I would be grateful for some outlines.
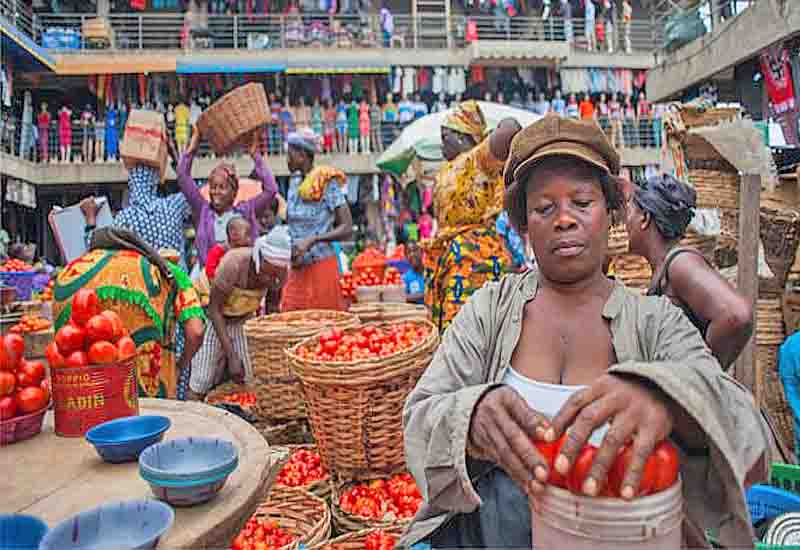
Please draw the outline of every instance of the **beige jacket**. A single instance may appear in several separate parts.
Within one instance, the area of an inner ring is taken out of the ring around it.
[[[681,456],[686,519],[684,532],[703,533],[697,530],[718,526],[721,543],[739,548],[753,548],[753,533],[745,500],[744,481],[749,470],[756,469],[756,479],[767,479],[770,432],[748,390],[722,371],[699,334],[680,311],[665,298],[640,296],[618,283],[606,304],[602,315],[609,320],[617,363],[608,372],[639,376],[654,383],[687,411],[705,431],[709,451],[698,457]],[[408,467],[418,483],[425,502],[400,544],[405,547],[423,540],[455,514],[473,512],[481,503],[467,472],[472,460],[465,455],[472,412],[482,395],[502,381],[521,333],[523,307],[536,296],[538,281],[537,271],[518,275],[512,275],[475,293],[453,322],[431,364],[407,400],[404,411],[405,450]]]

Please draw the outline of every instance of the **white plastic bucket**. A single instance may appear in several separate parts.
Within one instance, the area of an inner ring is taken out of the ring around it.
[[[672,488],[657,494],[630,501],[607,498],[593,498],[575,495],[558,487],[548,486],[544,494],[531,499],[533,550],[567,549],[572,550],[680,550],[682,543],[682,524],[683,518],[681,481],[679,479]]]

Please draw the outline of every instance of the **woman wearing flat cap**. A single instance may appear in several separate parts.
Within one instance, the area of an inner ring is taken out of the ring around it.
[[[689,320],[699,331],[723,368],[728,368],[736,359],[750,338],[752,331],[752,307],[708,262],[698,249],[678,245],[694,215],[697,194],[691,187],[669,175],[650,178],[634,187],[626,209],[626,224],[630,242],[631,253],[643,256],[648,260],[654,275],[647,294],[657,296],[666,296],[685,313]]]
[[[314,157],[318,149],[318,137],[309,128],[288,135],[288,164],[291,176],[287,199],[287,221],[293,245],[292,267],[282,294],[281,311],[317,309],[346,310],[341,291],[338,263],[332,242],[346,240],[352,237],[352,216],[343,191],[347,181],[343,172],[328,166],[314,166]]]
[[[406,461],[423,495],[424,504],[401,541],[400,546],[531,548],[532,536],[530,502],[547,490],[548,466],[531,440],[554,441],[570,430],[553,467],[564,475],[588,440],[600,447],[581,490],[592,497],[604,491],[608,472],[622,445],[631,442],[634,456],[621,484],[622,499],[636,499],[644,463],[657,442],[670,438],[681,450],[685,518],[682,531],[686,547],[706,548],[704,529],[717,526],[723,545],[753,549],[753,532],[744,495],[745,484],[767,477],[769,433],[749,392],[724,372],[684,313],[664,297],[643,296],[606,277],[603,271],[612,213],[623,205],[618,179],[619,157],[595,121],[568,120],[551,114],[515,135],[505,168],[506,204],[512,223],[529,237],[539,268],[484,285],[461,309],[444,335],[435,357],[408,398],[404,410]],[[562,405],[548,411],[554,393],[572,394]]]
[[[434,192],[435,211],[439,228],[435,239],[425,244],[424,261],[426,284],[425,301],[439,330],[444,331],[469,297],[488,281],[498,282],[501,277],[514,270],[514,259],[507,247],[502,234],[498,234],[496,221],[503,208],[503,191],[502,170],[510,142],[519,125],[512,119],[503,120],[488,138],[486,123],[477,101],[466,101],[459,104],[446,119],[441,129],[443,153],[446,161],[438,174]]]

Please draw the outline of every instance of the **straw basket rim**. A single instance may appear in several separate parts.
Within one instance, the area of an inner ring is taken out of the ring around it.
[[[279,526],[286,530],[292,529],[292,535],[298,535],[298,540],[277,550],[287,550],[296,549],[303,545],[308,547],[317,545],[329,540],[331,532],[331,510],[323,499],[309,492],[296,488],[286,488],[282,487],[277,490],[272,489],[268,498],[259,504],[251,518],[260,518],[265,516],[270,519],[279,518]],[[304,534],[300,535],[296,525],[289,528],[281,520],[285,520],[287,515],[294,522],[303,522],[312,524]],[[302,506],[301,511],[290,509],[294,505]],[[313,512],[320,517],[316,518],[307,518]]]
[[[384,530],[393,528],[400,529],[404,529],[413,522],[413,518],[394,518],[386,520],[377,520],[348,513],[341,509],[339,502],[341,496],[345,489],[353,485],[366,483],[370,480],[356,480],[342,481],[332,482],[331,516],[338,529],[346,529],[351,532],[358,532],[364,530],[368,530],[379,529]],[[374,477],[371,479],[388,479],[391,475],[386,476]],[[407,471],[404,467],[401,471]]]
[[[404,532],[404,528],[395,527],[389,528],[384,528],[376,527],[374,528],[367,528],[357,531],[348,532],[330,540],[308,549],[309,550],[326,550],[346,544],[352,545],[352,550],[362,550],[367,537],[375,532],[382,532],[391,536],[395,536],[399,539]]]

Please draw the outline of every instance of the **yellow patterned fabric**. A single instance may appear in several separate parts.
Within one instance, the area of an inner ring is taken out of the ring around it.
[[[237,318],[255,314],[259,309],[262,301],[266,293],[266,289],[245,290],[247,289],[234,288],[223,307],[223,314],[227,317]]]
[[[329,183],[335,182],[344,187],[346,186],[346,177],[343,172],[335,168],[328,166],[317,166],[310,171],[305,177],[298,190],[299,197],[306,201],[312,201],[317,202],[321,200]]]
[[[472,100],[459,103],[455,108],[445,119],[443,126],[444,127],[473,137],[476,143],[481,142],[485,137],[487,125],[483,114],[477,102]]]
[[[137,379],[140,395],[147,397],[166,397],[173,398],[177,396],[176,347],[176,332],[178,324],[189,318],[205,318],[199,298],[187,275],[173,264],[169,264],[176,283],[174,290],[163,277],[158,269],[139,253],[127,250],[91,250],[71,263],[59,275],[53,289],[54,300],[53,305],[56,330],[69,321],[71,297],[81,288],[96,289],[102,308],[114,311],[119,315],[137,346]]]

